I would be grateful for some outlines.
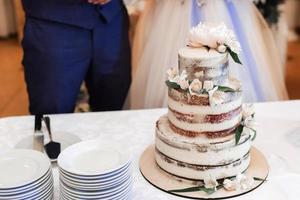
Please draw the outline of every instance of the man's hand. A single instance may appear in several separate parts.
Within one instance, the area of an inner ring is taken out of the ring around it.
[[[111,1],[112,0],[88,0],[89,3],[97,5],[98,4],[103,5]]]

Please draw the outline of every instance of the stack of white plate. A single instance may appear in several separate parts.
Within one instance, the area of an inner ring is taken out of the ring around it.
[[[120,144],[112,143],[105,143],[98,140],[89,140],[91,141],[86,141],[70,146],[62,152],[58,158],[58,162],[60,177],[60,191],[61,199],[73,200],[86,199],[105,199],[107,200],[130,199],[131,195],[132,182],[131,173],[131,159],[128,150]]]
[[[17,200],[22,199],[31,200],[47,200],[53,198],[53,179],[51,167],[51,164],[47,156],[40,152],[32,150],[25,150],[20,149],[16,150],[11,150],[0,154],[0,200]]]

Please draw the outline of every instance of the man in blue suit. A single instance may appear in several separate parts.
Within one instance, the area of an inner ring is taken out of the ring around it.
[[[24,31],[24,38],[22,43],[24,52],[23,62],[30,104],[30,113],[35,114],[69,113],[74,111],[77,95],[80,89],[81,83],[85,81],[90,97],[89,101],[92,111],[116,110],[121,109],[127,94],[131,79],[130,47],[128,36],[129,22],[127,12],[122,0],[22,0],[23,6],[26,16],[26,21]]]

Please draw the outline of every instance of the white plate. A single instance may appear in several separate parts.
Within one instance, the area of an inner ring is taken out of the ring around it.
[[[72,198],[91,199],[100,198],[105,199],[120,195],[122,195],[126,193],[126,191],[130,191],[132,188],[132,180],[128,180],[130,181],[125,181],[127,182],[123,184],[122,187],[118,188],[114,190],[108,191],[104,193],[99,192],[95,193],[86,192],[74,190],[72,190],[61,183],[60,184],[61,192],[66,196],[72,197]]]
[[[48,190],[42,193],[32,197],[28,198],[25,199],[28,200],[35,200],[39,199],[44,200],[44,199],[46,200],[50,199],[48,200],[53,200],[54,186],[52,185]]]
[[[52,180],[52,174],[49,172],[46,176],[41,179],[33,184],[30,184],[30,186],[16,190],[12,190],[6,191],[4,192],[0,191],[0,199],[1,197],[2,196],[14,195],[23,194],[29,192],[36,189],[40,187],[50,180],[51,178]]]
[[[116,186],[112,188],[110,188],[106,190],[96,190],[92,191],[78,190],[67,185],[64,182],[60,181],[61,188],[65,191],[67,191],[74,194],[81,195],[93,196],[104,195],[111,193],[113,193],[117,191],[120,191],[126,188],[132,181],[131,177],[130,179],[125,180],[121,183],[120,183]]]
[[[132,190],[132,185],[128,185],[130,186],[123,191],[119,193],[114,194],[109,196],[100,196],[91,198],[81,197],[75,197],[71,195],[61,192],[61,196],[65,198],[63,199],[70,200],[75,200],[90,199],[97,200],[101,199],[110,200],[125,199],[123,198],[127,199],[131,194]]]
[[[22,191],[21,193],[19,192],[15,194],[11,194],[7,195],[8,194],[2,195],[1,194],[0,199],[7,199],[16,198],[20,199],[20,198],[24,199],[25,197],[29,197],[35,195],[36,195],[46,190],[52,185],[53,185],[53,178],[51,177],[49,177],[49,179],[44,181],[41,185],[38,185],[38,186],[24,192]]]
[[[69,172],[61,168],[58,169],[61,171],[65,174],[69,176],[69,177],[76,178],[84,180],[94,180],[94,179],[106,181],[107,179],[111,179],[118,175],[118,174],[122,173],[131,169],[131,160],[129,160],[128,163],[121,168],[118,169],[106,174],[98,175],[91,175],[87,176],[83,175],[79,175],[72,173]]]
[[[19,187],[16,189],[9,189],[5,190],[7,189],[0,190],[0,194],[3,195],[15,193],[20,193],[25,192],[32,189],[32,188],[36,188],[35,187],[40,185],[43,182],[48,179],[49,179],[50,175],[52,175],[52,172],[50,168],[47,173],[43,176],[34,182],[23,187]]]
[[[0,154],[0,189],[16,189],[19,187],[25,186],[32,183],[40,178],[47,173],[49,169],[51,164],[48,158],[42,153],[37,151],[31,150],[24,150],[19,149],[17,150],[11,150],[7,152]]]
[[[79,137],[74,134],[73,134],[66,132],[54,132],[53,136],[53,140],[60,143],[61,145],[61,151],[72,145],[80,142],[81,140]],[[16,144],[15,148],[20,149],[33,149],[33,135],[26,137],[21,140]],[[45,138],[44,144],[46,144],[50,141],[49,140],[48,138]],[[55,162],[57,160],[55,159],[51,159],[51,162]]]
[[[3,200],[10,200],[23,199],[27,199],[25,200],[33,198],[35,198],[35,200],[37,196],[41,196],[41,195],[49,192],[53,187],[53,181],[48,182],[46,185],[44,185],[40,188],[36,190],[32,191],[30,191],[30,192],[15,196],[1,197],[0,199]]]
[[[126,180],[130,179],[131,178],[130,175],[127,175],[127,176],[117,182],[112,183],[104,185],[85,185],[75,184],[71,182],[69,182],[63,178],[59,179],[62,181],[67,185],[75,189],[82,190],[93,191],[106,190],[110,189],[119,185]]]
[[[106,174],[110,173],[119,169],[126,165],[130,160],[130,154],[128,150],[123,145],[116,143],[110,142],[106,142],[99,140],[89,140],[75,144],[67,148],[59,155],[58,159],[58,163],[59,167],[66,171],[74,174],[90,176]]]
[[[131,173],[130,169],[129,171],[125,171],[121,173],[116,176],[114,176],[109,179],[93,179],[89,180],[76,178],[71,177],[67,175],[63,172],[61,171],[59,172],[60,176],[66,179],[70,182],[75,183],[73,184],[91,185],[95,184],[96,185],[101,185],[110,184],[118,181]]]

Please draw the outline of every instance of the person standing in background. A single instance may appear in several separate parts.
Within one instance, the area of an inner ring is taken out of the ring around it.
[[[43,114],[66,113],[73,112],[76,102],[76,98],[81,85],[84,80],[90,96],[89,103],[92,111],[118,110],[122,108],[123,103],[127,94],[131,79],[131,74],[130,47],[128,35],[129,21],[127,12],[122,0],[44,0],[40,1],[32,0],[22,0],[23,7],[26,15],[26,19],[22,44],[24,52],[23,62],[28,93],[29,94],[30,110],[31,114]]]

